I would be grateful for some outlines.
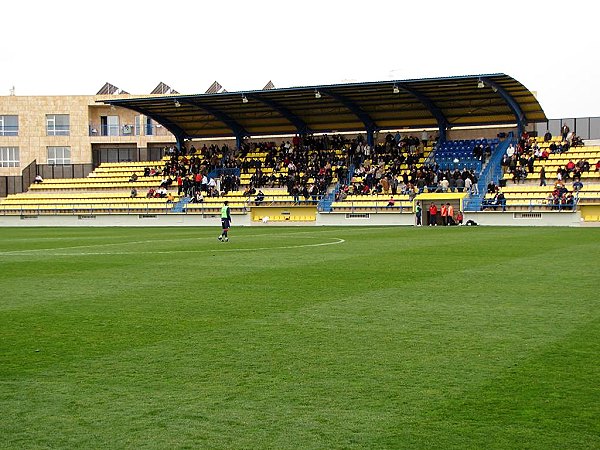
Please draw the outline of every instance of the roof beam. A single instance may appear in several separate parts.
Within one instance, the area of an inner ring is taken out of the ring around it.
[[[186,133],[183,129],[166,118],[158,114],[155,114],[143,108],[131,105],[127,105],[126,109],[130,109],[148,117],[156,122],[161,124],[165,128],[174,135],[177,141],[183,140],[188,137]],[[104,102],[111,104],[109,100]]]
[[[519,137],[527,124],[527,120],[525,115],[518,103],[504,88],[492,80],[486,77],[481,77],[480,79],[483,83],[491,88],[500,95],[508,105],[511,110],[515,116],[518,125],[519,131]]]
[[[299,117],[295,114],[290,111],[289,109],[278,102],[263,97],[254,93],[245,94],[246,97],[253,99],[262,103],[268,106],[280,114],[296,127],[299,135],[307,134],[312,132],[306,123]]]
[[[211,106],[189,99],[177,99],[182,104],[184,104],[199,108],[207,112],[212,115],[218,120],[222,122],[229,128],[230,128],[236,137],[240,137],[249,136],[250,134],[241,124],[227,114]]]
[[[372,132],[378,130],[378,128],[376,124],[369,114],[364,111],[359,105],[352,100],[345,96],[336,93],[329,89],[323,88],[318,88],[318,91],[327,95],[331,97],[343,105],[347,108],[361,121],[362,121],[365,127],[368,132]]]
[[[446,135],[446,131],[449,123],[446,117],[437,105],[434,104],[429,97],[426,96],[417,90],[409,87],[405,84],[397,81],[394,85],[408,93],[418,99],[433,116],[436,120],[438,124],[440,140],[445,140]]]

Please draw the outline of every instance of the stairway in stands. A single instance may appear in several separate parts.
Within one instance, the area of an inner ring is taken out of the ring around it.
[[[513,142],[512,133],[510,138],[506,139],[495,146],[490,158],[479,175],[478,174],[477,193],[472,195],[464,201],[463,209],[474,211],[480,210],[483,199],[486,194],[488,184],[492,181],[497,184],[502,177],[502,168],[501,164],[502,158],[511,142]]]
[[[184,196],[185,197],[181,197],[179,201],[174,205],[170,212],[175,213],[180,213],[184,212],[184,210],[187,204],[190,203],[191,199],[192,198],[188,197]]]

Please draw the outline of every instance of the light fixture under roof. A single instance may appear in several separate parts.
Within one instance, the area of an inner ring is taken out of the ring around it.
[[[181,106],[180,102],[176,99],[175,98],[174,103],[175,107],[179,108]]]
[[[395,84],[393,86],[393,92],[394,94],[398,94],[400,91],[399,87]]]
[[[244,103],[248,103],[248,99],[245,94],[242,94],[242,102]]]
[[[320,99],[322,95],[321,94],[319,91],[320,90],[315,89],[315,98]]]
[[[483,80],[479,79],[478,81],[477,88],[481,89],[485,87],[485,84]]]

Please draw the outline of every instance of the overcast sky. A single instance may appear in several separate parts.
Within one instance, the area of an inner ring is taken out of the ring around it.
[[[17,95],[94,95],[107,81],[132,94],[148,94],[161,80],[183,94],[204,93],[215,79],[229,91],[260,89],[271,79],[277,88],[357,81],[372,81],[500,73],[506,73],[534,91],[549,118],[600,116],[600,33],[598,26],[600,7],[594,0],[546,1],[507,0],[496,2],[462,0],[446,1],[345,1],[308,0],[293,2],[262,0],[166,1],[144,0],[90,2],[65,0],[23,0],[3,2],[0,31],[4,39],[0,56],[0,95],[8,95],[13,85]]]

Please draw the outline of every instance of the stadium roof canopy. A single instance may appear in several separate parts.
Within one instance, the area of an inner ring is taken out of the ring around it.
[[[253,91],[227,92],[212,94],[153,96],[101,100],[105,103],[134,110],[153,119],[173,133],[179,142],[186,139],[203,138],[261,136],[270,135],[366,131],[371,137],[374,131],[408,128],[438,128],[442,139],[450,127],[515,124],[522,129],[527,123],[547,121],[546,116],[535,96],[518,81],[505,74],[489,74],[436,78],[356,83],[299,87]]]

